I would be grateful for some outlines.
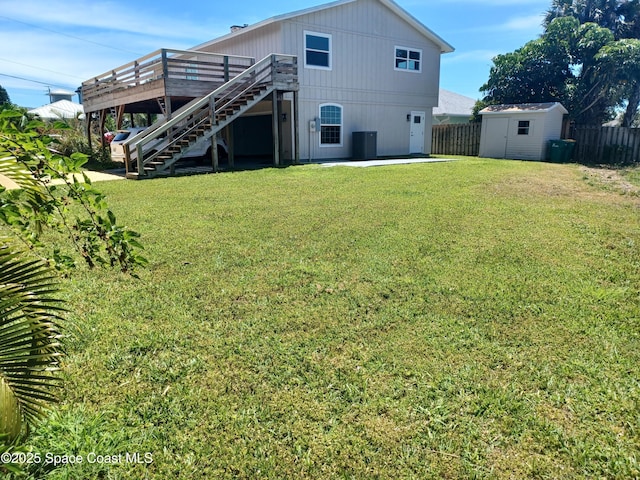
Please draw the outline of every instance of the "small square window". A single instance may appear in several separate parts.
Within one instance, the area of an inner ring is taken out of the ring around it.
[[[519,121],[518,124],[518,129],[517,134],[520,135],[529,135],[530,127],[530,121]]]
[[[395,65],[394,63],[395,70],[414,72],[421,72],[421,61],[422,51],[418,49],[411,49],[409,48],[396,46],[395,49]]]

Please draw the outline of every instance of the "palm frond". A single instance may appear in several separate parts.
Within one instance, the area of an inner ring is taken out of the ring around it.
[[[46,196],[41,183],[13,156],[8,156],[2,157],[1,152],[0,153],[0,174],[17,184],[20,189],[25,193],[27,200],[34,204],[38,204],[45,201]]]
[[[22,255],[3,245],[0,249],[0,413],[0,432],[15,437],[19,431],[22,420],[32,423],[42,416],[48,404],[55,401],[54,389],[60,381],[55,375],[61,355],[60,332],[58,324],[62,310],[61,301],[55,297],[57,290],[57,278],[45,262],[26,260]]]

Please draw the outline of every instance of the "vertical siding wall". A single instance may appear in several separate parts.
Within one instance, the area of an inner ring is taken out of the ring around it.
[[[515,115],[510,119],[507,140],[506,158],[528,160],[540,160],[544,159],[546,150],[544,139],[546,134],[544,114],[532,114],[528,115]],[[519,121],[529,121],[529,135],[518,135],[518,127]]]
[[[412,111],[422,111],[426,113],[425,136],[425,153],[431,153],[431,136],[432,108],[437,105],[439,85],[440,48],[376,0],[360,0],[337,7],[326,9],[278,22],[215,42],[202,49],[207,51],[252,56],[258,60],[271,53],[293,54],[299,57],[299,91],[300,159],[347,158],[352,154],[351,136],[354,131],[378,131],[378,154],[382,156],[409,154],[410,123],[406,117]],[[310,133],[308,124],[318,116],[321,103],[334,103],[343,106],[343,141],[341,146],[320,146],[319,133]],[[304,67],[304,30],[332,35],[332,69],[328,71]],[[422,50],[422,71],[418,73],[394,70],[395,45]]]
[[[292,19],[283,25],[284,44],[293,49],[285,53],[296,53],[300,60],[300,117],[302,125],[300,140],[302,158],[346,158],[352,155],[351,134],[355,131],[378,131],[378,155],[384,156],[409,154],[410,123],[406,117],[412,111],[422,111],[426,113],[425,138],[425,153],[430,153],[432,109],[437,103],[439,83],[440,49],[378,2],[363,0]],[[337,103],[343,107],[343,144],[339,147],[319,146],[319,133],[310,133],[306,126],[310,120],[319,116],[319,106],[323,103]],[[330,71],[304,68],[304,30],[332,35],[332,67]],[[418,73],[394,70],[395,46],[422,49],[422,71]]]
[[[202,48],[203,51],[214,53],[222,53],[253,57],[258,61],[270,54],[275,53],[292,53],[283,50],[282,37],[280,24],[274,23],[259,29],[251,31],[224,39]]]

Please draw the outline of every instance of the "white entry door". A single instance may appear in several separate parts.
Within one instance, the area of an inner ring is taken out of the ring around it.
[[[426,116],[425,112],[412,111],[411,114],[410,139],[410,147],[409,154],[420,153],[424,153],[425,137],[425,126]]]

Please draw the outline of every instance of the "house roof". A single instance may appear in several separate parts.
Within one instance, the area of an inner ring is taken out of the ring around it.
[[[513,104],[491,105],[478,112],[485,115],[490,114],[521,113],[525,112],[534,113],[545,113],[554,109],[559,108],[563,114],[567,114],[568,112],[562,104],[558,102],[550,102],[546,103],[535,103]]]
[[[272,17],[257,23],[240,28],[228,34],[197,46],[192,49],[197,50],[226,39],[245,34],[271,24],[295,18],[301,16],[337,7],[359,1],[357,0],[339,0],[333,2]],[[440,47],[442,53],[449,53],[454,51],[454,48],[439,36],[414,17],[392,0],[376,0],[384,5],[430,40]]]
[[[444,89],[440,89],[439,92],[438,106],[433,109],[433,115],[462,116],[471,116],[476,102],[473,98],[458,94]]]
[[[62,89],[56,89],[54,90],[50,90],[49,93],[51,95],[68,95],[72,96],[75,95],[75,92]]]
[[[59,100],[59,101],[33,109],[28,111],[28,113],[37,115],[44,119],[67,119],[76,118],[81,114],[84,119],[84,114],[83,105],[75,103],[68,100]]]

